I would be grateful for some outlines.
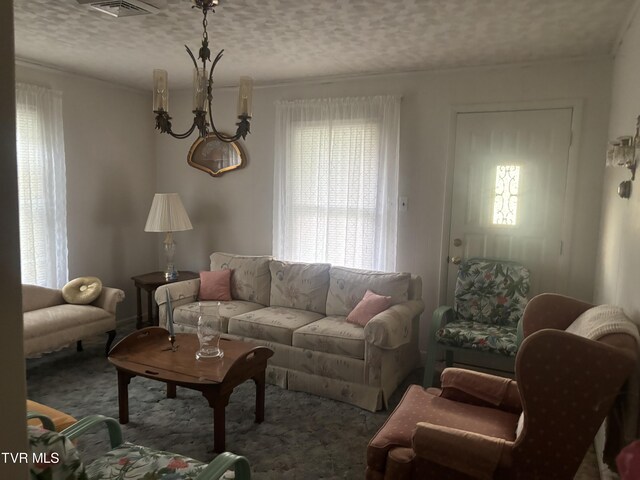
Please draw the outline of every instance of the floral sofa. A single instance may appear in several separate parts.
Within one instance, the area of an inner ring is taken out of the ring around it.
[[[267,381],[288,389],[307,392],[346,402],[373,411],[386,407],[388,399],[398,385],[419,362],[418,341],[419,318],[424,309],[421,293],[421,277],[405,273],[386,273],[345,268],[322,264],[283,262],[268,256],[244,256],[222,253],[212,253],[210,270],[232,269],[231,294],[233,300],[220,303],[218,327],[224,338],[243,340],[271,348],[274,352],[267,369]],[[196,333],[199,313],[198,299],[200,279],[169,284],[158,288],[154,296],[159,306],[160,326],[166,326],[167,291],[170,295],[176,332]],[[364,328],[346,321],[346,317],[362,298],[367,289],[380,295],[391,296],[391,307],[371,319]]]

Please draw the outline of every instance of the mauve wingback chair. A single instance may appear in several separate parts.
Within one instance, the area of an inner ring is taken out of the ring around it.
[[[367,479],[501,479],[572,479],[601,424],[620,395],[621,388],[635,368],[637,353],[637,329],[618,309],[617,318],[631,333],[608,333],[595,340],[568,331],[599,308],[571,298],[554,294],[543,294],[531,299],[522,317],[524,338],[516,357],[516,380],[455,368],[446,368],[441,377],[442,389],[412,385],[387,421],[370,442],[367,451]],[[606,315],[595,315],[605,324],[610,322]]]

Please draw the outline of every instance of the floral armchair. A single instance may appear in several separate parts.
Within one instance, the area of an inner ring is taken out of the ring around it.
[[[88,416],[60,432],[44,429],[53,427],[53,423],[44,415],[30,413],[27,418],[40,418],[45,428],[30,425],[28,431],[32,463],[30,467],[32,480],[118,480],[126,478],[128,480],[218,480],[230,469],[235,467],[235,480],[251,480],[250,467],[246,458],[227,452],[220,454],[208,465],[184,456],[123,442],[120,426],[116,420],[100,415]],[[99,424],[104,424],[108,429],[112,449],[86,466],[82,462],[80,455],[73,443],[76,438]]]
[[[446,367],[453,366],[454,354],[463,354],[467,363],[513,372],[515,358],[522,336],[517,330],[525,308],[529,291],[529,270],[520,263],[480,258],[470,258],[461,264],[458,273],[455,290],[454,306],[441,306],[435,310],[430,328],[424,383],[425,387],[432,387],[436,360],[445,351]]]

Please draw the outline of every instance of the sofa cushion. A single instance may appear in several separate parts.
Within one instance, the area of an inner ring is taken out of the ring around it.
[[[515,262],[507,262],[478,258],[470,258],[461,264],[457,277],[455,290],[454,307],[457,319],[491,324],[506,325],[516,325],[521,318],[528,301],[527,296],[530,284],[529,280],[530,274],[527,268]]]
[[[26,400],[26,406],[27,412],[36,412],[44,415],[50,418],[54,424],[55,428],[59,432],[77,422],[75,418],[61,411],[37,402],[30,400]],[[32,425],[42,427],[42,423],[38,418],[34,418],[27,421],[29,425]]]
[[[210,257],[210,270],[232,269],[233,273],[231,279],[231,294],[234,300],[241,300],[258,303],[264,305],[269,305],[270,287],[270,277],[269,264],[272,258],[271,256],[246,256],[215,252]]]
[[[53,306],[60,305],[65,303],[61,290],[27,284],[22,284],[22,311],[26,312]]]
[[[326,315],[348,315],[364,296],[367,290],[371,290],[379,295],[390,296],[392,305],[406,301],[408,297],[410,274],[406,273],[388,273],[331,266],[330,272],[330,284],[327,298]]]
[[[218,316],[218,323],[216,327],[221,333],[228,333],[228,328],[229,318],[245,313],[264,308],[264,306],[256,303],[237,300],[227,302],[207,301],[195,302],[179,306],[175,308],[173,317],[174,323],[197,328],[198,318],[200,314],[199,302],[205,307],[219,303]]]
[[[200,272],[200,286],[198,295],[198,299],[200,300],[231,301],[231,280],[232,270],[228,269],[223,270],[207,271]]]
[[[286,262],[275,260],[270,262],[271,283],[270,306],[279,306],[311,311],[323,314],[325,313],[327,294],[329,286],[329,276],[330,264],[314,263],[316,264]]]
[[[515,356],[518,350],[517,339],[517,325],[509,325],[501,326],[477,322],[461,321],[450,322],[436,332],[436,338],[439,343],[450,346],[459,347],[500,354],[508,356]]]
[[[30,478],[34,479],[61,480],[84,480],[88,478],[79,453],[72,442],[65,436],[57,432],[46,430],[36,426],[29,425],[27,429],[30,452],[29,460],[34,456],[40,457],[44,456],[47,460],[41,461],[30,461]],[[52,461],[56,456],[58,461]]]
[[[55,333],[67,329],[76,328],[80,324],[87,324],[111,317],[109,313],[102,309],[91,305],[80,305],[64,304],[32,311],[28,311],[23,314],[24,328],[24,338],[29,339]]]
[[[364,336],[364,330],[361,326],[346,322],[345,316],[329,316],[318,320],[312,323],[298,329],[293,334],[292,346],[300,348],[351,357],[360,359],[364,359],[364,351],[365,347]]]
[[[426,390],[417,385],[410,385],[399,404],[370,442],[367,449],[367,465],[375,470],[384,471],[388,451],[394,447],[412,447],[412,438],[418,422],[426,422],[436,425],[440,425],[511,441],[515,441],[515,433],[518,416],[498,409],[480,406],[454,401],[434,395],[439,390],[433,389]]]
[[[262,309],[240,315],[235,316],[229,319],[228,333],[249,338],[265,340],[287,345],[291,345],[293,332],[299,328],[311,323],[323,317],[324,315],[309,311],[282,307],[268,307]]]
[[[187,457],[164,451],[159,451],[125,442],[97,459],[87,466],[86,470],[89,478],[105,480],[117,480],[125,478],[129,480],[148,480],[152,479],[181,480],[195,480],[207,465]]]

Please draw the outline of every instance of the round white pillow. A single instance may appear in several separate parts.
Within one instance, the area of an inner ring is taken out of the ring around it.
[[[102,288],[102,282],[96,277],[79,277],[68,282],[62,289],[62,296],[67,303],[84,305],[93,302],[100,295]]]

